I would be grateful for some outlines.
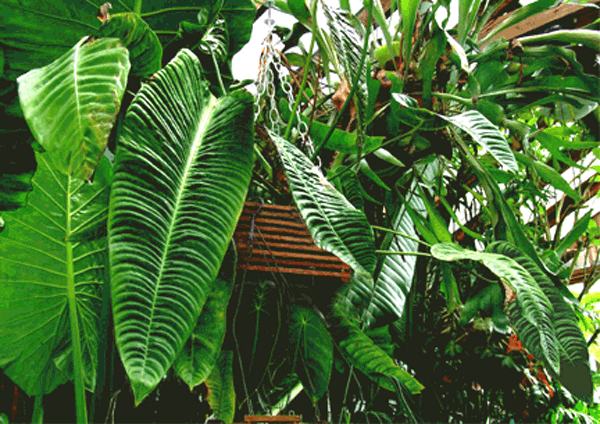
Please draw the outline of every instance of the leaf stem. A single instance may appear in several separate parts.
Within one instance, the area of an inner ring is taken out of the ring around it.
[[[135,13],[139,15],[141,14],[142,4],[142,0],[135,0],[133,11]]]
[[[209,52],[210,50],[212,60],[215,67],[215,71],[217,75],[218,83],[219,81],[219,86],[221,90],[221,93],[224,97],[227,93],[222,80],[220,71],[219,66],[214,54],[213,49],[209,48]]]
[[[402,232],[401,232],[383,227],[372,225],[371,227],[374,229],[386,232],[397,235],[399,235],[413,241],[424,245],[431,248],[431,244],[417,238],[411,236]]]
[[[378,254],[391,255],[398,255],[411,256],[415,256],[432,257],[432,255],[428,253],[418,252],[395,251],[382,250],[377,250],[374,252]]]
[[[76,419],[78,424],[87,424],[87,417],[85,387],[84,377],[85,373],[83,364],[78,313],[77,308],[77,300],[75,291],[74,270],[73,243],[67,241],[66,246],[67,282],[66,280],[70,323],[71,337],[71,343],[73,350],[73,367],[75,392]],[[71,193],[69,188],[66,194],[66,208],[67,214],[66,223],[66,230],[67,240],[71,233]],[[70,187],[70,178],[68,184]]]

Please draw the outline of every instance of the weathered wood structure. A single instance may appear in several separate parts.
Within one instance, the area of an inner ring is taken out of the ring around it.
[[[247,202],[246,203],[234,234],[234,238],[238,252],[238,269],[245,269],[251,271],[257,271],[331,277],[339,278],[344,281],[348,281],[350,277],[350,267],[332,254],[317,247],[299,213],[295,207]]]

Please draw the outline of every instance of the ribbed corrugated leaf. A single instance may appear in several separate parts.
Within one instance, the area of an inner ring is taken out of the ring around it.
[[[33,187],[27,206],[15,211],[1,213],[5,226],[0,235],[0,365],[5,373],[29,395],[48,394],[57,386],[73,378],[73,335],[78,334],[87,388],[93,389],[94,385],[98,338],[97,329],[101,305],[101,289],[105,273],[106,239],[87,242],[67,242],[71,234],[92,222],[108,208],[110,166],[107,160],[101,161],[92,184],[57,173],[51,168],[44,154],[37,154],[38,169],[32,181]],[[76,310],[76,316],[71,320],[71,312]]]
[[[311,308],[296,305],[292,305],[289,325],[288,327],[290,348],[293,367],[300,378],[313,403],[317,402],[326,392],[329,385],[333,363],[333,342],[319,314]]]
[[[18,78],[18,92],[23,113],[34,136],[47,152],[46,159],[60,172],[77,178],[90,179],[106,148],[111,130],[115,121],[126,86],[128,73],[130,68],[128,52],[118,39],[112,38],[93,40],[86,37],[81,40],[68,52],[47,66],[32,70]]]
[[[416,256],[396,255],[384,255],[380,260],[379,270],[375,284],[371,278],[356,274],[340,293],[349,300],[353,308],[357,308],[363,321],[367,326],[380,324],[381,320],[389,322],[400,319],[403,313],[406,300],[411,288],[416,262]],[[418,250],[418,242],[397,234],[389,233],[381,244],[381,249],[391,251],[414,252]],[[413,238],[418,239],[412,218],[402,203],[392,221],[391,229]],[[409,193],[406,200],[412,208],[421,211],[425,210],[423,201],[413,193]]]
[[[578,323],[578,319],[570,305],[566,302],[558,289],[552,282],[545,273],[540,270],[535,263],[515,247],[505,242],[498,242],[488,245],[487,251],[504,255],[513,259],[529,272],[549,299],[555,311],[553,325],[560,348],[560,373],[557,377],[569,391],[579,398],[588,402],[592,402],[593,387],[589,361],[589,356],[587,344]],[[529,348],[527,340],[521,338],[522,342]]]
[[[493,124],[479,112],[474,110],[470,110],[459,115],[449,117],[442,115],[439,116],[466,132],[478,143],[484,147],[500,164],[508,170],[514,172],[518,172],[518,166],[516,160],[507,140],[497,127]]]
[[[440,243],[431,248],[432,255],[438,259],[446,261],[469,260],[479,261],[505,282],[516,293],[517,299],[508,309],[509,317],[519,336],[526,346],[537,358],[545,361],[549,368],[557,374],[559,373],[560,361],[558,344],[552,323],[556,318],[552,304],[531,274],[517,262],[509,257],[500,254],[465,250],[456,244],[448,243]]]
[[[303,153],[291,143],[271,133],[284,167],[295,202],[317,246],[332,253],[345,262],[358,273],[363,275],[372,276],[376,263],[373,232],[364,213],[356,208],[340,193],[333,187]]]
[[[192,390],[207,378],[217,359],[224,340],[227,323],[227,306],[232,292],[235,279],[236,253],[234,245],[231,244],[224,259],[217,277],[214,282],[212,291],[208,297],[192,333],[173,365],[176,373]]]
[[[394,360],[384,351],[379,347],[353,323],[349,320],[340,312],[334,310],[336,324],[331,328],[331,333],[345,358],[357,369],[388,390],[395,390],[394,386],[388,378],[396,378],[409,389],[411,393],[415,394],[420,392],[424,387],[412,375],[402,368],[394,363]]]
[[[109,220],[109,236],[113,309],[117,344],[138,403],[157,385],[170,367],[193,329],[219,269],[243,206],[252,171],[253,120],[252,116],[253,98],[247,92],[238,91],[216,100],[209,92],[196,56],[184,49],[147,84],[143,85],[127,113],[122,134],[118,141]]]
[[[329,7],[324,2],[323,7],[327,17],[333,42],[340,57],[344,72],[351,85],[356,79],[357,83],[356,96],[358,100],[357,110],[361,117],[361,122],[365,122],[365,114],[369,96],[367,84],[367,61],[361,65],[361,54],[363,50],[364,36],[356,28],[351,21],[356,18],[349,12],[341,9]]]

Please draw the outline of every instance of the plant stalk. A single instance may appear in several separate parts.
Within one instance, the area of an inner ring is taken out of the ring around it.
[[[66,242],[66,249],[67,279],[67,285],[69,313],[71,333],[71,342],[73,349],[73,358],[75,394],[76,418],[78,424],[87,424],[87,418],[86,397],[85,390],[83,358],[81,347],[81,343],[80,332],[77,309],[77,302],[75,290],[73,255],[73,242]],[[67,238],[71,235],[71,200],[70,183],[70,179],[68,183],[69,189],[66,196],[67,198],[66,212],[67,210],[66,230]]]

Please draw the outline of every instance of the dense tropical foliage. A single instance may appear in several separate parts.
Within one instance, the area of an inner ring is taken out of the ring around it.
[[[598,154],[600,32],[596,22],[583,29],[556,29],[511,40],[496,38],[503,30],[557,5],[555,1],[537,0],[484,31],[505,1],[458,0],[460,16],[454,29],[438,12],[450,11],[450,2],[394,0],[387,14],[378,0],[365,0],[362,22],[351,12],[349,2],[276,1],[269,4],[298,20],[292,28],[276,27],[264,44],[256,96],[231,76],[231,58],[249,41],[256,10],[251,0],[190,1],[124,0],[111,5],[89,0],[0,0],[0,225],[0,362],[3,398],[8,380],[31,398],[13,402],[12,420],[53,421],[168,421],[241,420],[244,414],[302,413],[305,421],[354,422],[583,422],[599,416],[589,355],[599,356],[596,340],[600,327],[590,276],[578,300],[566,287],[575,267],[568,261],[598,242],[598,230],[589,210],[590,188],[565,178],[567,168],[584,172],[589,154]],[[240,271],[233,236],[245,200],[296,205],[317,246],[342,259],[352,270],[351,280]],[[73,407],[55,406],[57,393],[68,393]],[[571,230],[560,231],[568,217],[576,221]]]

